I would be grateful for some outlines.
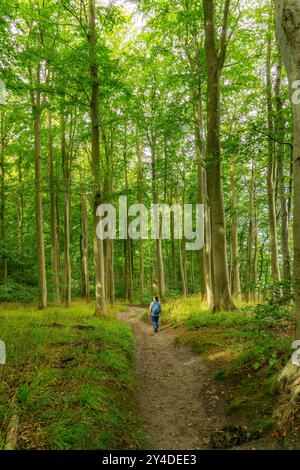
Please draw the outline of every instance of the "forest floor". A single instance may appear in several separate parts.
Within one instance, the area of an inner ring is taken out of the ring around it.
[[[7,362],[0,366],[0,450],[7,447],[10,424],[16,421],[13,417],[18,416],[19,424],[16,428],[17,437],[14,447],[18,450],[30,450],[124,449],[141,447],[142,443],[140,422],[136,412],[136,399],[137,382],[135,373],[134,350],[135,341],[131,329],[125,324],[116,319],[114,311],[105,319],[98,318],[93,315],[93,305],[77,300],[68,310],[62,307],[50,307],[42,311],[31,305],[0,304],[0,339],[6,342]],[[120,305],[115,305],[116,312],[128,307]]]
[[[163,324],[159,332],[155,335],[149,322],[144,321],[144,309],[136,307],[130,307],[128,311],[119,313],[119,318],[133,327],[137,342],[136,359],[137,373],[140,383],[139,401],[144,423],[144,432],[146,437],[148,449],[178,450],[183,449],[208,449],[214,447],[211,439],[224,441],[224,436],[228,433],[247,434],[246,428],[235,424],[236,420],[227,415],[227,391],[224,384],[215,381],[209,364],[202,356],[178,341],[178,330],[173,328],[170,324]],[[261,438],[253,441],[249,432],[248,442],[238,446],[230,445],[223,446],[238,449],[269,449],[276,448],[276,444]]]

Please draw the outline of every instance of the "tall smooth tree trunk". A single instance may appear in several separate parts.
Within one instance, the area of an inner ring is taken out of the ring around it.
[[[134,298],[133,270],[133,261],[132,246],[132,242],[128,235],[128,226],[127,229],[127,248],[129,268],[129,300],[132,305]],[[124,164],[125,184],[126,194],[130,193],[129,192],[128,174],[127,163],[127,123],[125,126],[124,137],[125,135],[123,154]],[[128,211],[128,206],[126,210]]]
[[[183,226],[182,240],[183,241],[179,240],[181,242],[179,246],[182,251],[181,252],[181,256],[182,270],[183,268],[182,274],[184,278],[184,288],[183,288],[186,297],[188,295],[188,291],[187,270],[186,249],[185,237],[184,222],[184,215],[182,212],[182,228]],[[182,178],[183,191],[182,200],[182,207],[184,207],[186,202],[186,191],[185,176],[183,173]]]
[[[51,110],[48,110],[48,167],[49,175],[50,197],[50,214],[51,226],[50,230],[51,234],[51,264],[52,278],[53,300],[54,304],[57,305],[60,303],[59,273],[59,264],[58,257],[59,259],[58,241],[57,218],[57,210],[56,199],[57,197],[55,179],[55,173],[53,155],[53,145],[52,122],[52,117]]]
[[[136,140],[137,162],[137,195],[138,203],[141,204],[143,203],[143,172],[142,155],[142,151],[141,149],[139,133],[137,128],[136,132],[136,136],[137,142]],[[144,263],[143,244],[143,240],[144,239],[140,238],[139,243],[139,300],[142,305],[143,300],[144,290]]]
[[[170,229],[171,227],[171,251],[172,257],[171,255],[172,261],[172,276],[174,284],[174,288],[175,286],[176,288],[178,279],[177,278],[177,264],[176,259],[175,238],[175,233],[174,235],[175,225],[174,214],[175,213],[171,212]],[[173,204],[173,184],[171,188],[170,203],[172,207]]]
[[[91,121],[91,166],[93,178],[93,219],[94,217],[93,237],[95,268],[95,298],[96,302],[95,309],[95,316],[106,315],[105,288],[104,259],[103,252],[103,240],[99,239],[96,232],[98,222],[98,218],[96,214],[97,207],[101,202],[100,175],[100,149],[99,94],[99,78],[97,58],[97,42],[96,25],[95,0],[89,0],[89,29],[88,33],[89,49],[90,74],[91,84],[91,103],[90,107]]]
[[[275,147],[274,142],[271,137],[268,140],[268,162],[267,181],[268,203],[269,228],[270,230],[270,244],[271,258],[272,278],[276,281],[280,281],[280,272],[278,258],[277,222],[276,213],[276,195],[275,191],[276,183]],[[272,45],[271,36],[269,33],[267,44],[266,74],[267,88],[267,107],[268,129],[269,135],[273,135],[273,117],[272,94],[271,65],[271,53]]]
[[[237,299],[237,301],[241,301],[241,293],[240,270],[239,252],[238,233],[237,201],[236,181],[235,170],[235,157],[232,157],[230,164],[230,188],[231,210],[231,242],[232,264],[232,272],[231,285],[232,293],[233,297]]]
[[[210,309],[213,309],[213,297],[211,271],[211,240],[210,225],[209,202],[207,193],[206,172],[204,165],[205,157],[205,146],[204,123],[203,112],[202,85],[199,77],[198,87],[193,88],[194,115],[195,129],[195,141],[197,165],[197,176],[198,204],[204,204],[205,220],[205,238],[204,247],[199,251],[200,263],[200,271],[201,293],[202,298],[206,300]]]
[[[105,196],[106,200],[109,200],[113,190],[113,176],[114,172],[113,149],[113,131],[110,127],[110,133],[108,133],[106,127],[103,125],[101,125],[101,133],[104,146],[105,163],[104,176],[103,193]],[[105,283],[106,299],[109,300],[111,305],[113,305],[115,298],[114,269],[114,242],[111,238],[107,238],[103,243],[105,272],[106,274]]]
[[[127,240],[124,240],[123,243],[123,281],[124,297],[125,301],[128,301],[128,258],[127,260],[128,255],[128,251]]]
[[[1,197],[0,206],[0,212],[1,234],[1,240],[4,246],[6,241],[6,210],[5,199],[6,195],[5,192],[5,173],[4,162],[5,142],[4,119],[4,111],[1,111],[1,138],[0,161],[0,199]],[[8,276],[8,263],[6,255],[2,261],[2,269],[3,283],[5,287],[7,286]]]
[[[252,270],[253,274],[253,279],[254,289],[252,297],[252,298],[255,303],[258,299],[257,298],[258,291],[257,287],[258,279],[257,267],[259,250],[258,242],[258,238],[259,222],[258,209],[256,205],[255,210],[255,214],[254,235],[253,234],[254,241],[254,247],[253,262],[253,266]]]
[[[114,304],[115,300],[115,290],[114,269],[114,244],[112,239],[108,239],[108,255],[109,257],[108,262],[108,266],[109,286],[109,298],[111,306]]]
[[[87,199],[85,193],[81,197],[80,207],[81,219],[81,261],[82,283],[82,295],[88,302],[90,298],[89,273],[89,258],[88,254],[89,250],[88,227],[87,206]]]
[[[300,79],[300,58],[299,54],[300,46],[300,5],[298,0],[275,0],[276,15],[277,35],[281,51],[281,55],[285,65],[287,72],[292,99],[291,101],[293,117],[293,128],[294,134],[293,157],[294,191],[294,209],[293,226],[294,258],[293,275],[295,286],[296,333],[296,339],[300,340],[300,101],[293,95],[294,91],[293,84]]]
[[[187,297],[187,291],[186,276],[184,268],[184,265],[182,253],[182,240],[178,240],[178,258],[180,271],[182,284],[182,288],[183,296],[186,297]]]
[[[39,309],[43,309],[47,307],[47,288],[46,271],[45,258],[44,235],[43,202],[42,204],[42,166],[41,143],[41,94],[38,90],[35,95],[32,92],[32,107],[34,123],[34,145],[35,167],[35,206],[36,226],[37,248],[38,273],[39,283]],[[40,66],[37,66],[36,78],[38,85],[40,82]]]
[[[289,242],[290,241],[289,230],[289,218],[288,199],[286,191],[285,162],[285,147],[283,143],[285,139],[285,126],[283,105],[284,105],[281,93],[282,69],[281,57],[277,67],[275,92],[276,102],[276,120],[275,129],[278,142],[276,150],[276,156],[278,168],[279,189],[280,197],[281,221],[281,244],[283,267],[283,282],[284,280],[283,293],[288,303],[291,298],[291,287],[290,283],[291,279],[291,266]]]
[[[222,181],[221,176],[220,120],[220,85],[221,73],[225,62],[227,41],[227,28],[230,4],[230,0],[226,0],[224,10],[222,32],[220,44],[220,52],[217,51],[217,42],[214,5],[216,1],[208,0],[203,0],[205,21],[205,50],[207,66],[207,92],[208,96],[207,107],[208,120],[207,125],[206,154],[207,189],[208,193],[210,210],[212,263],[213,307],[213,311],[227,310],[231,310],[235,309],[230,290],[226,243],[226,231]]]
[[[62,162],[63,182],[64,204],[64,279],[63,277],[64,293],[63,297],[64,301],[64,306],[68,308],[71,302],[71,271],[70,248],[70,158],[69,149],[67,148],[66,141],[65,130],[66,132],[66,123],[64,114],[64,110],[62,108],[61,125],[61,150]]]
[[[22,166],[23,162],[22,153],[20,153],[18,160],[18,193],[17,210],[18,232],[18,242],[19,260],[20,258],[19,264],[20,278],[23,283],[25,280],[24,254],[24,199],[23,176],[23,170]]]
[[[251,179],[249,194],[250,198],[249,199],[249,208],[248,217],[249,221],[248,226],[248,233],[247,250],[246,273],[246,277],[245,281],[246,285],[246,301],[249,302],[251,298],[251,284],[253,280],[252,277],[252,254],[254,235],[253,221],[254,211],[255,182],[256,175],[255,172],[255,164],[252,160]]]
[[[159,236],[156,240],[156,250],[157,264],[159,287],[159,292],[162,302],[165,298],[165,289],[164,268],[162,250],[162,239],[161,228],[159,231]],[[156,177],[157,176],[156,167],[156,143],[152,135],[151,143],[152,141],[151,152],[151,162],[152,176],[151,174],[152,180],[152,194],[153,204],[158,204],[158,193]]]

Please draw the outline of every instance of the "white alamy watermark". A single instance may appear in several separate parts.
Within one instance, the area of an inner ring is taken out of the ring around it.
[[[293,354],[291,360],[294,365],[299,366],[300,366],[300,340],[293,341],[292,348],[296,350]]]
[[[0,340],[0,364],[6,364],[6,347],[4,341]]]
[[[296,105],[300,104],[300,80],[297,80],[293,81],[291,86],[294,91],[293,91],[291,99],[293,104]]]
[[[102,204],[97,207],[96,214],[100,219],[97,225],[96,230],[98,238],[102,240],[109,239],[119,239],[123,240],[129,238],[134,240],[145,239],[171,239],[172,227],[174,239],[178,240],[185,239],[186,250],[190,251],[202,249],[204,244],[204,206],[201,204],[183,204],[185,205],[174,204],[171,206],[167,204],[153,204],[149,210],[144,204],[135,204],[128,206],[128,201],[127,196],[119,196],[118,211],[113,204]],[[117,218],[118,220],[118,231],[117,228]]]
[[[0,104],[1,104],[5,105],[6,103],[6,89],[5,84],[1,79],[0,81]]]

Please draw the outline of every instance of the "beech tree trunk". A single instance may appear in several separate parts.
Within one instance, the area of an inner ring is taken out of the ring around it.
[[[257,264],[259,251],[258,242],[258,235],[259,223],[258,210],[256,205],[255,210],[255,217],[254,236],[253,234],[254,240],[254,245],[253,266],[253,279],[254,289],[252,297],[252,298],[255,303],[258,299],[257,297],[258,292],[257,285],[258,281]]]
[[[165,288],[164,269],[162,251],[162,244],[161,229],[160,225],[159,236],[156,240],[156,250],[157,264],[159,287],[159,293],[162,301],[164,301],[165,295]],[[155,148],[156,144],[152,135],[151,158],[152,180],[152,192],[153,204],[158,204],[158,197],[156,176],[156,157]]]
[[[50,109],[48,112],[48,167],[49,175],[50,197],[50,211],[51,229],[50,227],[51,235],[51,259],[52,279],[53,301],[56,306],[60,303],[59,276],[59,264],[58,257],[59,259],[57,224],[57,216],[56,197],[57,199],[55,180],[55,173],[53,157],[53,146],[52,123],[52,117]]]
[[[294,264],[293,275],[295,286],[296,331],[296,339],[300,340],[300,102],[293,94],[294,92],[293,83],[300,80],[300,4],[298,0],[275,0],[277,36],[281,51],[281,55],[285,65],[287,72],[292,99],[291,102],[293,117],[294,134],[293,157],[294,191],[294,206],[293,229],[294,255]]]
[[[24,253],[24,229],[23,225],[24,219],[24,199],[23,176],[23,172],[22,163],[23,161],[21,153],[18,159],[18,196],[17,209],[18,231],[18,248],[20,260],[19,264],[20,276],[21,281],[24,282],[25,280]]]
[[[268,140],[268,162],[267,181],[268,203],[269,228],[270,230],[270,244],[271,258],[272,278],[276,281],[280,281],[280,274],[278,258],[277,222],[276,217],[276,196],[275,192],[276,182],[275,144],[271,137]],[[269,34],[267,46],[266,74],[267,86],[267,106],[268,126],[268,130],[270,137],[274,132],[273,120],[272,91],[271,68],[271,35]]]
[[[61,148],[62,162],[63,182],[64,204],[64,278],[63,282],[64,286],[64,295],[63,295],[65,307],[69,307],[71,300],[71,272],[70,249],[70,154],[69,149],[66,144],[65,129],[65,120],[64,111],[62,108],[61,125]]]
[[[281,58],[280,61],[277,65],[277,71],[275,91],[276,103],[276,121],[275,125],[276,137],[278,141],[277,148],[276,156],[278,168],[279,187],[281,216],[281,245],[283,265],[283,282],[284,280],[283,292],[286,299],[290,302],[291,294],[291,287],[290,283],[291,279],[291,266],[289,242],[290,241],[289,230],[289,219],[288,200],[286,190],[285,165],[285,145],[281,144],[285,141],[285,128],[283,104],[281,93],[282,67]]]
[[[232,293],[233,297],[240,301],[241,299],[241,293],[240,270],[239,252],[238,235],[238,228],[237,205],[236,180],[235,173],[235,166],[234,157],[232,157],[230,165],[230,185],[231,207],[231,242],[232,264],[232,270],[231,285]]]
[[[133,263],[132,246],[132,242],[128,234],[128,226],[127,229],[127,248],[129,272],[129,300],[132,305],[134,298],[133,270]],[[127,125],[125,125],[124,136],[125,136],[123,154],[124,164],[125,184],[126,194],[130,193],[129,192],[128,178],[127,159]],[[127,210],[128,212],[128,208],[127,206]]]
[[[82,295],[88,302],[90,297],[89,276],[89,266],[88,259],[89,261],[88,253],[89,249],[88,228],[87,205],[87,200],[86,195],[82,195],[80,204],[81,222],[81,261],[82,283]]]
[[[35,167],[35,203],[36,225],[37,249],[38,270],[39,286],[39,309],[43,309],[47,307],[47,285],[45,259],[44,236],[44,222],[43,215],[42,192],[42,167],[41,144],[41,94],[38,90],[35,95],[32,92],[32,107],[34,123],[34,145]],[[40,82],[40,66],[37,66],[36,78],[38,85]]]
[[[202,298],[207,300],[209,308],[213,308],[212,302],[213,296],[212,290],[211,267],[211,241],[210,226],[209,207],[207,194],[206,175],[206,171],[204,167],[205,153],[205,147],[204,124],[203,114],[202,91],[200,79],[199,79],[198,88],[193,88],[194,107],[195,139],[197,166],[197,177],[198,199],[198,203],[204,205],[205,213],[205,241],[204,246],[200,252],[200,267],[201,289]]]
[[[246,267],[246,277],[245,281],[246,285],[246,300],[248,303],[251,299],[251,282],[253,281],[252,276],[252,252],[254,237],[254,226],[253,222],[254,216],[254,208],[255,186],[255,177],[256,179],[255,170],[255,164],[252,160],[252,166],[251,173],[252,173],[250,186],[249,193],[250,198],[249,199],[249,209],[248,216],[249,220],[248,229],[247,254]]]
[[[0,164],[0,212],[1,234],[1,240],[5,250],[6,233],[5,200],[6,195],[5,194],[5,176],[4,161],[5,141],[4,118],[4,111],[1,111],[1,135]],[[3,283],[5,287],[7,286],[8,274],[8,265],[7,258],[8,257],[4,256],[2,262],[2,269]]]
[[[105,289],[104,257],[103,254],[103,241],[98,238],[96,231],[98,220],[96,213],[97,208],[101,201],[100,178],[100,151],[99,106],[99,82],[97,58],[97,38],[95,20],[95,0],[89,0],[89,29],[88,33],[90,70],[91,86],[91,150],[91,165],[93,180],[93,219],[94,217],[93,237],[95,268],[95,298],[96,302],[95,311],[95,315],[106,315]]]
[[[142,156],[142,152],[140,144],[139,134],[137,129],[136,135],[137,141],[137,145],[136,149],[137,153],[137,195],[138,203],[141,204],[143,203],[143,190],[142,192],[143,184],[143,171]],[[140,238],[139,243],[139,300],[142,305],[143,300],[144,290],[144,268],[143,245],[143,240],[144,239]]]
[[[221,176],[220,122],[220,85],[221,73],[225,62],[227,41],[227,28],[230,4],[230,0],[225,1],[221,39],[220,52],[217,51],[217,41],[214,6],[215,2],[211,0],[203,0],[205,21],[205,50],[207,66],[207,89],[208,97],[207,108],[208,120],[207,124],[206,157],[207,187],[210,210],[212,263],[213,309],[214,311],[235,309],[230,290],[228,268],[226,244],[226,233],[223,191]]]

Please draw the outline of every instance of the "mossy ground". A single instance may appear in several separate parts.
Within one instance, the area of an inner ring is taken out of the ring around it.
[[[121,449],[141,447],[142,440],[136,406],[136,390],[137,382],[134,370],[134,339],[130,328],[116,319],[113,312],[127,307],[116,305],[105,320],[97,318],[93,315],[93,305],[88,305],[82,302],[76,302],[68,309],[54,307],[41,311],[29,306],[12,304],[2,305],[0,312],[0,339],[6,342],[7,354],[7,364],[0,366],[0,420],[2,424],[0,432],[0,448],[4,447],[9,419],[12,414],[18,414],[19,422],[17,449]]]

